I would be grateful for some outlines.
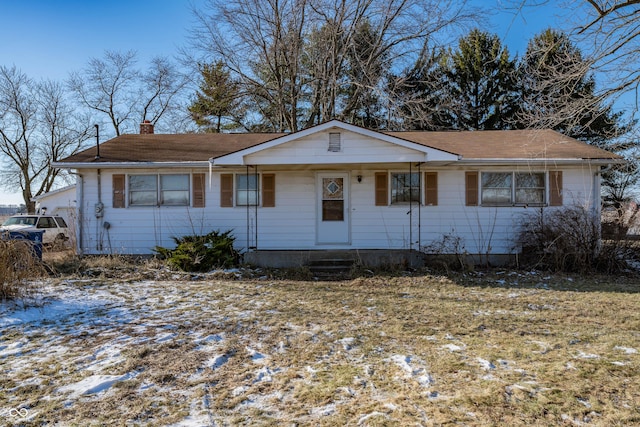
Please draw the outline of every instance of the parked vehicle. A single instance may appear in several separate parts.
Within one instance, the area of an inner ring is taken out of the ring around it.
[[[64,219],[60,216],[42,215],[15,215],[8,218],[0,227],[0,232],[7,231],[26,231],[43,230],[43,244],[54,245],[62,245],[69,240],[69,233],[68,226]]]

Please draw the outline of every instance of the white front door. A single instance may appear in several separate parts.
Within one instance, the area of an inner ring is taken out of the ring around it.
[[[316,188],[317,198],[317,244],[350,244],[349,197],[349,174],[338,172],[336,173],[319,173],[317,176]]]

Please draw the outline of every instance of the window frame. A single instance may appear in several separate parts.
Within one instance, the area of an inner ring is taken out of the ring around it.
[[[398,205],[408,205],[413,203],[417,203],[421,204],[423,200],[422,190],[423,188],[422,182],[423,176],[422,178],[423,173],[419,172],[397,171],[390,171],[388,184],[389,186],[389,206]],[[393,193],[397,191],[395,185],[397,175],[409,175],[418,177],[416,185],[412,185],[412,178],[410,178],[409,186],[403,186],[403,194],[405,194],[408,187],[409,191],[409,199],[398,201],[397,196]],[[415,195],[417,199],[412,198]]]
[[[250,207],[271,208],[276,207],[276,173],[267,171],[262,171],[249,174],[238,172],[220,173],[220,207],[227,208],[245,208]],[[255,182],[255,188],[241,188],[242,180],[247,177],[247,183]],[[244,191],[247,195],[240,195]],[[248,201],[245,204],[244,200]]]
[[[234,206],[241,207],[253,207],[261,205],[261,173],[256,174],[254,173],[250,174],[236,173],[234,176],[234,191],[233,195],[234,199]],[[250,184],[253,179],[255,185],[255,189],[249,188],[249,185],[244,189],[239,188],[241,184],[240,177],[248,179],[246,184]],[[242,198],[243,202],[241,202],[240,192],[242,191],[247,194]],[[256,198],[252,201],[252,196]]]
[[[548,172],[540,171],[521,172],[519,171],[480,171],[479,182],[479,187],[480,205],[488,207],[533,206],[547,206],[549,194],[548,183]],[[533,175],[541,176],[543,181],[543,186],[524,186],[518,185],[518,176]],[[486,186],[485,182],[490,181],[484,177],[490,174],[498,174],[508,176],[509,186]],[[541,201],[537,202],[533,202],[519,199],[519,192],[532,189],[542,193]],[[503,202],[496,200],[486,200],[487,197],[485,191],[503,191],[509,189],[509,202]]]
[[[135,208],[142,207],[190,207],[192,200],[192,179],[193,174],[189,173],[175,173],[157,174],[149,173],[147,174],[127,174],[126,186],[127,198],[127,207],[131,207]],[[141,190],[132,190],[131,186],[132,178],[135,182],[135,177],[155,177],[155,186],[154,190],[149,189]],[[186,182],[186,189],[182,188],[178,189],[170,189],[166,183],[163,187],[163,177],[170,177],[173,176],[184,177]],[[170,191],[186,193],[186,203],[175,203],[165,202],[165,193]],[[155,191],[155,203],[134,203],[132,195],[136,193],[150,193]]]

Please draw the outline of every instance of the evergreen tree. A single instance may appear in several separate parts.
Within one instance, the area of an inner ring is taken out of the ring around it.
[[[442,130],[453,120],[448,107],[448,90],[443,84],[446,78],[446,71],[443,63],[446,53],[443,49],[430,47],[425,45],[414,66],[406,70],[399,75],[390,77],[388,92],[393,104],[397,106],[394,110],[395,127],[407,130]]]
[[[580,50],[571,42],[566,34],[551,29],[547,29],[533,38],[528,45],[526,53],[519,65],[520,73],[521,99],[520,103],[522,107],[517,116],[516,128],[550,128],[567,135],[613,151],[618,151],[624,147],[612,146],[612,139],[626,131],[620,123],[621,115],[613,113],[610,105],[603,104],[603,100],[595,95],[595,80],[590,71],[590,62],[583,58]]]
[[[450,99],[444,99],[449,111],[450,118],[448,123],[444,123],[444,128],[462,130],[477,130],[510,129],[512,125],[517,103],[516,81],[516,61],[511,59],[507,48],[503,46],[497,36],[475,29],[459,41],[458,50],[449,52],[445,67],[445,78],[443,85]]]
[[[240,91],[238,83],[232,80],[228,71],[221,61],[211,64],[202,64],[199,68],[202,79],[194,101],[188,108],[193,120],[207,132],[219,133],[225,130],[239,128],[238,115],[240,111]]]

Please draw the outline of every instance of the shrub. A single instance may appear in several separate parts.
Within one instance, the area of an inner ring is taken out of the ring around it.
[[[429,257],[425,260],[429,266],[435,268],[442,268],[447,271],[452,270],[465,270],[470,268],[467,258],[468,254],[465,248],[462,238],[452,233],[443,234],[440,239],[432,241],[430,244],[422,246],[420,251]]]
[[[600,221],[588,210],[578,205],[564,208],[549,210],[542,209],[524,216],[521,223],[518,241],[522,248],[521,265],[528,267],[534,267],[547,269],[555,271],[576,272],[581,272],[598,270],[608,272],[618,271],[626,266],[625,257],[625,248],[617,244],[609,244],[603,245],[600,234]]]
[[[34,254],[31,242],[22,240],[0,240],[0,300],[10,300],[22,298],[29,296],[34,292],[35,288],[33,284],[30,280],[44,275],[45,271],[41,262]]]
[[[240,256],[233,246],[235,239],[231,234],[231,230],[225,232],[213,231],[203,236],[195,235],[172,238],[176,244],[176,249],[169,249],[157,246],[153,249],[161,258],[165,259],[170,266],[183,271],[194,272],[206,272],[218,267],[231,267],[238,264]]]

